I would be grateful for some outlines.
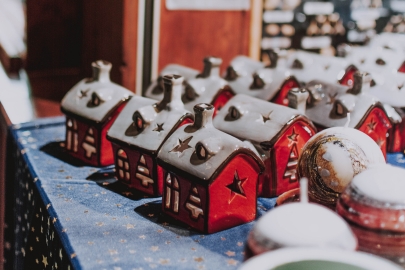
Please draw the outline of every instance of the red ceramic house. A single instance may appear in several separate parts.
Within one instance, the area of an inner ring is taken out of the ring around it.
[[[303,146],[317,131],[311,121],[302,113],[299,110],[261,100],[241,94],[239,94],[230,100],[214,120],[214,126],[219,129],[242,140],[246,140],[250,142],[255,146],[261,157],[265,165],[265,171],[259,176],[259,186],[258,190],[259,196],[266,197],[274,197],[299,186],[296,166]],[[297,91],[294,96],[290,95],[290,104],[294,101],[297,108],[300,103],[305,105],[306,100],[308,96],[307,92]]]
[[[352,88],[345,86],[334,84],[330,84],[315,80],[307,83],[306,88],[310,94],[307,104],[308,104],[305,113],[310,120],[321,130],[325,128],[348,125],[350,127],[358,129],[369,135],[380,147],[385,156],[387,152],[387,134],[392,127],[391,121],[383,105],[374,97],[367,93],[370,87],[370,77],[367,73],[356,72],[354,76],[354,83]],[[348,119],[350,112],[350,121]]]
[[[139,97],[134,97],[121,113],[108,132],[107,137],[113,144],[115,158],[116,172],[116,176],[121,182],[129,187],[143,192],[147,194],[156,196],[161,195],[163,186],[161,169],[156,165],[157,154],[163,144],[175,130],[185,124],[193,122],[193,117],[191,113],[185,109],[181,99],[181,89],[183,77],[176,75],[167,75],[163,77],[165,89],[163,98],[159,103],[151,99]]]
[[[111,68],[111,63],[100,60],[92,63],[93,73],[93,77],[88,79],[84,79],[77,84],[66,94],[61,103],[61,110],[66,116],[66,135],[65,148],[72,156],[89,164],[95,166],[104,166],[113,164],[113,156],[111,143],[106,138],[106,133],[118,115],[124,107],[127,100],[133,95],[130,91],[110,81],[109,73]]]
[[[256,215],[257,199],[257,186],[258,176],[263,168],[263,163],[250,145],[214,128],[212,122],[214,107],[209,104],[199,104],[194,107],[195,120],[194,124],[186,125],[175,131],[162,147],[158,155],[158,164],[162,171],[164,186],[162,205],[163,212],[172,217],[183,222],[201,232],[212,233],[255,220]]]

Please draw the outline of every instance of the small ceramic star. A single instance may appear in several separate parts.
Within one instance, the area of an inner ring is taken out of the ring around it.
[[[297,136],[298,138],[299,134],[295,133],[295,129],[293,128],[292,134],[291,134],[287,136],[289,140],[296,142],[297,140]]]
[[[43,265],[44,263],[44,267],[47,267],[48,263],[47,261],[47,257],[46,257],[42,255],[43,259],[42,260]]]
[[[188,150],[186,149],[192,148],[188,143],[190,142],[193,137],[194,136],[190,136],[190,137],[184,140],[178,139],[178,142],[179,144],[173,148],[170,152],[174,152],[183,153],[183,151]]]
[[[164,123],[160,124],[157,124],[157,127],[154,129],[152,130],[155,131],[160,132],[164,130],[163,127]]]

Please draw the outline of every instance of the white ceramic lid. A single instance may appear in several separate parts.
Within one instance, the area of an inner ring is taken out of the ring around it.
[[[287,204],[277,207],[269,212],[259,219],[254,229],[254,238],[259,241],[267,239],[281,246],[289,247],[298,246],[304,246],[321,247],[325,246],[351,250],[355,250],[357,246],[357,241],[349,227],[343,219],[335,213],[327,208],[317,204],[300,202],[302,203],[293,203]]]
[[[380,257],[361,252],[348,251],[332,249],[316,248],[285,248],[274,251],[267,252],[249,259],[240,266],[239,270],[262,270],[274,269],[283,265],[294,262],[307,261],[326,261],[347,264],[355,268],[373,270],[398,270],[402,269],[400,266]]]
[[[382,165],[374,166],[362,172],[353,178],[352,182],[352,186],[358,189],[362,193],[367,196],[378,201],[383,202],[392,203],[405,204],[405,170],[399,167],[395,167],[387,164],[388,165]]]

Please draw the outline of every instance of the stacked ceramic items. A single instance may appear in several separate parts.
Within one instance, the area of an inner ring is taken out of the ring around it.
[[[355,250],[357,247],[357,241],[350,228],[343,219],[327,208],[318,204],[308,203],[307,190],[307,179],[301,179],[301,202],[297,203],[290,203],[275,208],[258,220],[248,237],[246,248],[246,257],[256,256],[267,251],[288,247],[324,247],[345,250]]]
[[[307,177],[309,180],[309,197],[310,201],[318,203],[334,209],[340,194],[355,176],[364,170],[375,164],[385,164],[385,159],[378,145],[368,136],[362,132],[352,128],[346,127],[336,127],[323,130],[311,138],[306,144],[298,161],[298,171],[299,177]]]
[[[401,168],[395,167],[388,165],[379,165],[371,168],[357,175],[340,196],[337,206],[337,212],[348,221],[353,231],[359,239],[359,249],[371,253],[387,258],[405,267],[405,170]]]

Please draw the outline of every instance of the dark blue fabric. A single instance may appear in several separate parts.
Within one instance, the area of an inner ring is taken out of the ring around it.
[[[65,135],[64,118],[52,118],[12,127],[12,134],[17,145],[14,153],[17,167],[15,196],[19,197],[15,215],[17,225],[15,250],[17,258],[16,268],[39,269],[51,269],[56,266],[66,268],[70,265],[76,269],[135,269],[139,268],[148,269],[158,268],[177,269],[213,269],[224,268],[229,269],[236,268],[243,259],[244,242],[253,222],[211,235],[203,235],[186,227],[182,224],[161,214],[161,198],[147,198],[143,194],[126,190],[120,183],[115,181],[111,167],[101,169],[87,166],[69,158],[60,145]],[[258,199],[258,216],[274,206],[275,199]]]
[[[161,214],[161,198],[149,198],[140,193],[127,190],[114,179],[112,167],[102,169],[86,166],[69,158],[60,145],[63,141],[65,135],[64,118],[50,118],[12,127],[11,131],[15,142],[14,157],[8,157],[15,162],[18,169],[15,176],[15,194],[16,200],[14,222],[16,223],[14,252],[16,256],[15,268],[38,269],[65,269],[142,269],[164,268],[169,269],[235,269],[243,260],[244,243],[248,233],[253,226],[253,222],[211,235],[203,235]],[[274,206],[275,199],[258,198],[258,217]],[[388,154],[388,161],[394,165],[405,166],[405,157],[401,154]]]

